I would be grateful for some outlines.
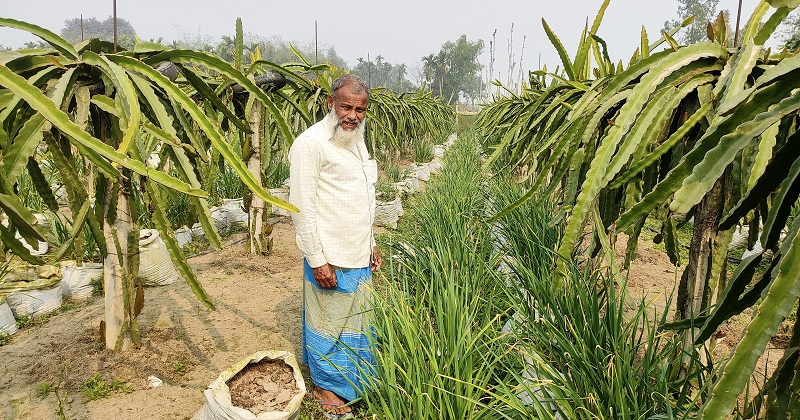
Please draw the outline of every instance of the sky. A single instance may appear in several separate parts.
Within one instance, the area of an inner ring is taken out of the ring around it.
[[[213,41],[224,35],[234,35],[236,17],[242,17],[244,31],[268,38],[275,36],[303,45],[314,45],[316,22],[320,47],[330,46],[352,67],[359,58],[381,56],[392,64],[405,63],[411,77],[421,69],[421,57],[438,51],[445,42],[454,41],[463,34],[471,41],[483,40],[485,45],[480,61],[487,69],[490,60],[489,44],[495,31],[496,48],[493,78],[505,83],[509,78],[509,61],[514,62],[512,80],[518,80],[520,68],[534,71],[541,64],[553,70],[559,62],[558,55],[545,35],[541,22],[544,18],[573,57],[579,37],[587,20],[592,22],[603,0],[551,0],[433,1],[429,0],[324,2],[319,0],[297,0],[285,2],[244,0],[178,2],[166,0],[117,0],[117,14],[131,23],[141,39],[194,39],[201,35]],[[651,41],[657,39],[665,21],[676,18],[677,2],[666,0],[611,0],[598,34],[607,42],[612,60],[622,60],[626,63],[639,44],[642,25],[647,31]],[[59,34],[66,19],[82,16],[104,19],[113,13],[113,0],[0,0],[0,16],[33,23]],[[0,27],[0,46],[21,47],[25,42],[39,39],[23,31]],[[742,27],[756,6],[758,0],[743,0]],[[734,21],[739,0],[720,0],[718,10],[729,9]]]

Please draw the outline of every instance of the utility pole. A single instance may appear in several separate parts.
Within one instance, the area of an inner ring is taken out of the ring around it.
[[[315,65],[319,64],[318,63],[318,31],[317,22],[315,19]]]
[[[114,52],[116,55],[117,51],[117,1],[113,0],[113,36]]]
[[[739,0],[738,5],[738,10],[736,23],[736,27],[734,41],[734,47],[738,47],[739,30],[740,26],[740,22],[742,7],[742,0]]]

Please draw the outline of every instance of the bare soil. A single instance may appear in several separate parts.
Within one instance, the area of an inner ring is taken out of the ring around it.
[[[142,333],[142,347],[121,352],[107,351],[99,336],[99,324],[103,317],[103,299],[94,298],[81,307],[52,317],[43,325],[24,329],[14,335],[9,344],[0,348],[0,419],[139,419],[188,419],[204,405],[203,390],[224,370],[253,353],[263,350],[288,350],[298,356],[301,344],[302,264],[301,254],[295,245],[294,230],[288,218],[282,218],[273,229],[274,253],[266,258],[247,254],[243,233],[226,238],[229,245],[222,250],[189,259],[191,266],[216,305],[214,312],[201,305],[186,284],[180,280],[171,285],[145,289],[145,306],[138,318]],[[104,378],[125,381],[132,393],[112,392],[109,398],[89,401],[82,390],[87,379],[98,373]],[[159,387],[150,387],[149,375],[164,381]],[[42,392],[46,387],[59,392]]]
[[[233,406],[244,408],[257,415],[264,412],[277,411],[282,411],[290,401],[293,395],[298,391],[291,367],[280,360],[251,363],[227,382],[230,392]]]

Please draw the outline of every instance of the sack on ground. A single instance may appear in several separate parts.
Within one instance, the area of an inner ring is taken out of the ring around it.
[[[418,180],[426,182],[430,180],[430,168],[428,164],[419,164],[413,163],[410,167],[412,172],[416,173]]]
[[[12,312],[4,296],[0,296],[0,334],[6,334],[10,335],[17,332],[16,322]]]
[[[63,298],[67,300],[75,300],[79,301],[84,300],[92,296],[94,289],[93,282],[102,282],[103,274],[103,264],[95,263],[84,262],[79,268],[74,260],[60,262],[61,268],[62,278],[61,282]]]
[[[229,226],[247,227],[248,225],[249,215],[243,209],[243,198],[237,199],[223,199],[223,204],[221,208],[225,214]]]
[[[58,267],[50,265],[35,266],[31,265],[22,265],[10,269],[0,284],[0,295],[7,295],[6,300],[15,318],[30,316],[35,317],[43,315],[58,309],[62,305],[61,273]]]
[[[194,237],[194,232],[187,227],[183,225],[182,227],[174,230],[174,235],[179,247],[182,247],[192,242]]]
[[[220,207],[213,206],[209,209],[211,218],[216,227],[218,232],[223,232],[228,228],[229,224],[227,217],[227,213]]]
[[[191,419],[195,420],[294,420],[298,418],[303,398],[306,392],[306,388],[296,357],[288,351],[262,351],[253,354],[238,362],[228,369],[222,372],[217,379],[212,382],[204,392],[206,403]],[[230,391],[227,382],[251,363],[257,363],[266,360],[282,360],[291,367],[297,388],[292,391],[293,395],[290,401],[282,411],[273,411],[261,413],[257,415],[245,409],[232,405]]]
[[[434,156],[438,158],[443,158],[446,148],[444,145],[434,145],[432,151]]]
[[[432,175],[440,173],[444,165],[442,159],[438,157],[435,157],[428,165],[431,176]]]
[[[205,233],[203,229],[202,225],[200,222],[196,222],[191,228],[191,237],[194,239],[205,237]]]
[[[398,220],[404,213],[401,199],[398,195],[394,200],[387,202],[381,202],[379,200],[376,204],[376,210],[374,224],[380,226],[391,227],[392,229],[396,229]]]
[[[289,201],[289,190],[286,188],[273,188],[268,190],[270,194],[285,201]],[[271,208],[271,213],[282,216],[291,216],[291,212],[280,207],[272,205]]]
[[[142,280],[144,286],[160,286],[174,283],[178,277],[178,273],[171,259],[169,252],[166,247],[157,230],[151,229],[144,229],[140,231],[140,261],[138,277]]]

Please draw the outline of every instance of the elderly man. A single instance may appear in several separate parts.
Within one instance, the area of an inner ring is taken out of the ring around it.
[[[381,267],[382,260],[374,239],[372,225],[374,218],[377,165],[369,156],[364,140],[366,111],[370,92],[363,80],[352,74],[335,79],[328,101],[329,115],[305,131],[294,141],[289,152],[290,168],[290,200],[300,211],[293,215],[297,243],[304,257],[304,288],[302,361],[308,365],[315,386],[314,395],[329,418],[349,418],[352,409],[346,404],[358,396],[365,375],[372,371],[374,362],[368,339],[372,272]]]

